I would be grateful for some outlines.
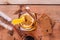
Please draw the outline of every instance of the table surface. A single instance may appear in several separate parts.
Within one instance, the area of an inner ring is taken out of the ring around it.
[[[38,16],[37,16],[39,19],[40,14],[44,13],[48,15],[50,18],[56,22],[53,29],[53,35],[55,35],[50,38],[47,36],[42,38],[42,40],[60,40],[60,6],[55,6],[51,5],[47,6],[49,5],[44,6],[46,5],[29,5],[31,9],[31,11],[37,13]],[[19,11],[19,5],[0,5],[0,11],[2,11],[7,15],[13,19],[16,18],[18,18],[18,15],[14,15],[14,14],[18,9]],[[17,40],[22,40],[20,39],[19,38],[19,37],[16,31],[14,32],[14,36],[10,36],[7,32],[9,31],[6,29],[0,29],[0,39],[2,40],[14,40],[14,38]],[[39,38],[38,40],[40,40],[40,36],[40,31],[36,31],[38,32],[35,32],[35,35],[32,31],[32,33],[28,32],[27,34],[33,35],[37,38]],[[1,26],[0,25],[0,27],[1,27]],[[39,30],[39,29],[38,28],[38,30]],[[37,36],[38,36],[39,37],[37,37]],[[7,39],[7,38],[8,38],[9,39]]]

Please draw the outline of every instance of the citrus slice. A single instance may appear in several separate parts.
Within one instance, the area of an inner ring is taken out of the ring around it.
[[[26,29],[28,29],[32,28],[32,24],[34,23],[34,19],[27,13],[24,14],[20,16],[22,17],[19,18],[24,17],[25,19],[25,21],[21,23],[22,27]]]

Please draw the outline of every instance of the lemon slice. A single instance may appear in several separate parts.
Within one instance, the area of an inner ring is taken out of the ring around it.
[[[21,23],[21,24],[23,28],[28,29],[32,28],[32,26],[30,26],[34,23],[34,19],[27,13],[24,14],[20,16],[22,17],[19,18],[24,17],[25,19],[25,21]]]

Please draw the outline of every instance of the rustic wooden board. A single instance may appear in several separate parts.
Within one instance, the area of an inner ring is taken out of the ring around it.
[[[24,32],[24,31],[21,31],[22,35],[27,36],[27,35],[30,35],[33,36],[36,40],[40,40],[41,39],[41,40],[60,40],[60,32],[59,31],[60,31],[59,27],[60,28],[60,23],[59,22],[60,21],[59,18],[60,18],[59,14],[60,15],[60,11],[59,10],[60,10],[60,6],[30,6],[31,7],[31,11],[36,12],[38,14],[38,17],[37,17],[39,21],[39,22],[42,22],[40,24],[37,24],[37,29],[35,31],[32,31],[32,32]],[[19,37],[19,36],[15,30],[13,36],[10,35],[8,34],[8,30],[7,29],[5,29],[4,28],[2,29],[2,27],[0,26],[1,27],[1,30],[0,30],[0,38],[1,40],[14,40],[16,38],[16,40],[18,39],[18,40],[23,40],[21,39],[22,37]],[[6,5],[6,6],[4,6],[2,5],[2,6],[0,6],[0,11],[2,11],[11,17],[13,19],[19,17],[17,15],[14,15],[14,12],[17,11],[17,9],[20,9],[17,6],[14,6],[13,5],[11,6],[10,4],[9,6]],[[51,31],[50,31],[51,29],[50,21],[49,20],[50,18],[49,17],[51,17],[51,19],[54,19],[55,21],[58,21],[55,24],[53,29],[53,33],[52,33],[53,35],[50,37],[50,36],[48,36],[50,32],[51,33]],[[50,29],[48,33],[45,31],[46,30],[46,25],[49,26],[48,29],[50,28]],[[40,14],[44,13],[44,16],[45,14],[48,14],[46,15],[48,17],[48,20],[44,19],[46,17],[43,16],[43,15]],[[47,35],[47,36],[44,36],[44,35]],[[25,37],[22,38],[24,39]],[[49,24],[47,25],[47,23]],[[44,27],[43,25],[45,25]],[[41,29],[43,30],[41,31]],[[8,8],[10,8],[8,9]],[[12,17],[12,16],[14,16]],[[42,16],[40,17],[40,16]],[[48,17],[48,16],[50,16]],[[43,34],[45,34],[43,35]],[[13,9],[13,10],[12,10]],[[16,10],[15,9],[16,9]],[[11,13],[11,14],[10,14]],[[41,19],[40,19],[41,18]]]

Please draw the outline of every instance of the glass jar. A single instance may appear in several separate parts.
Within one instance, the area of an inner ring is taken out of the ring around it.
[[[23,18],[24,16],[24,21],[19,25],[21,25],[20,29],[24,31],[31,31],[36,29],[36,18],[35,13],[31,12],[29,8],[30,7],[26,7],[26,9],[25,10],[21,12],[21,14],[20,18]]]

